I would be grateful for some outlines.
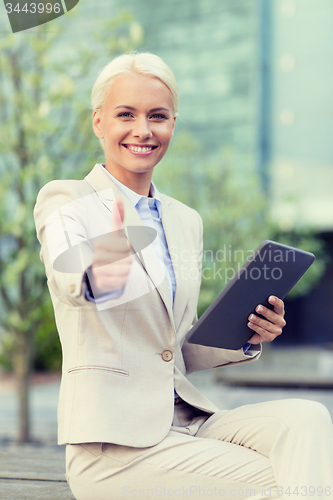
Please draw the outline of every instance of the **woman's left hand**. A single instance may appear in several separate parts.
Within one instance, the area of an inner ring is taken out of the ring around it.
[[[267,308],[259,304],[254,310],[266,319],[259,318],[256,314],[251,314],[248,319],[248,327],[256,332],[252,336],[248,341],[249,343],[254,344],[265,342],[271,342],[282,333],[282,328],[286,325],[286,321],[284,319],[284,302],[280,299],[274,296],[269,296],[268,302],[274,306],[273,310]]]

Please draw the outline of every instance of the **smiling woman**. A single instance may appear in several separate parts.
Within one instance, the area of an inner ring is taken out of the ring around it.
[[[159,192],[151,179],[155,167],[166,153],[174,131],[178,108],[178,91],[173,73],[158,56],[143,53],[120,56],[107,65],[98,77],[92,92],[93,128],[105,151],[106,162],[96,165],[83,181],[52,181],[39,192],[35,209],[36,226],[63,351],[63,369],[58,412],[59,444],[66,444],[67,480],[77,500],[116,500],[128,496],[189,496],[193,499],[216,495],[230,497],[250,495],[252,499],[311,497],[313,491],[333,494],[333,444],[332,421],[325,407],[311,401],[287,400],[249,405],[229,411],[218,409],[190,383],[186,375],[192,371],[257,360],[261,350],[260,343],[274,340],[285,326],[283,301],[276,297],[269,297],[272,310],[259,305],[249,320],[249,342],[237,351],[196,345],[188,342],[192,325],[196,322],[203,244],[201,218],[196,211]],[[193,254],[200,256],[197,260],[183,257]]]
[[[176,116],[174,110],[174,104],[171,92],[167,86],[158,78],[134,73],[120,75],[113,81],[103,107],[93,111],[93,128],[97,137],[102,140],[106,156],[106,163],[105,167],[114,177],[134,191],[142,195],[148,196],[152,174],[155,166],[165,155],[174,132]]]

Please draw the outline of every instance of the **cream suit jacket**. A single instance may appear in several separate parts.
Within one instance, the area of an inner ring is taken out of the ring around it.
[[[214,413],[218,409],[188,381],[186,373],[223,365],[249,361],[257,357],[261,346],[254,346],[246,353],[189,344],[186,339],[191,326],[197,320],[196,311],[199,292],[202,252],[202,222],[198,212],[161,193],[163,212],[162,221],[175,273],[177,284],[173,309],[168,288],[155,252],[149,240],[144,243],[130,240],[135,256],[124,292],[120,297],[96,304],[85,299],[84,271],[91,265],[93,256],[93,239],[112,230],[112,208],[114,198],[122,198],[125,213],[124,228],[129,235],[130,229],[143,226],[134,207],[98,164],[92,170],[82,181],[68,180],[52,181],[42,188],[38,196],[34,213],[38,238],[41,244],[40,256],[45,265],[48,285],[54,308],[56,322],[63,350],[63,372],[58,406],[59,444],[90,442],[106,442],[135,447],[148,447],[156,444],[165,438],[172,423],[174,408],[174,387],[181,398],[190,404],[209,413]]]

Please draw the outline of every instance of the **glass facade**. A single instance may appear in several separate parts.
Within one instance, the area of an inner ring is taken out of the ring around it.
[[[301,225],[311,225],[317,229],[332,231],[333,227],[333,67],[333,33],[332,29],[333,3],[329,0],[275,0],[273,4],[273,43],[272,72],[272,157],[271,161],[273,205],[274,216],[279,221],[281,228],[288,230]]]

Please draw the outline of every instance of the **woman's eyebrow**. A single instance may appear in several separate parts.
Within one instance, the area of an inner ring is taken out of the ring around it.
[[[163,110],[168,112],[171,111],[167,108],[163,107],[156,107],[158,108],[154,108],[149,111],[152,112],[159,111]]]
[[[171,111],[168,108],[162,107],[151,108],[150,112],[154,112],[163,110],[169,112]],[[123,108],[131,110],[135,110],[135,108],[131,106],[125,105],[120,105],[116,107],[114,109]]]
[[[120,105],[116,107],[115,108],[115,109],[122,108],[130,109],[131,110],[135,110],[135,108],[131,106],[124,105]]]

